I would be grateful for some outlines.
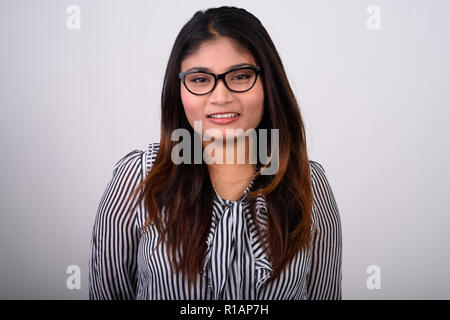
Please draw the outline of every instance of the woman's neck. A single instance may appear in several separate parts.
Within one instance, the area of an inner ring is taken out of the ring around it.
[[[222,198],[238,198],[252,180],[256,169],[256,163],[251,163],[250,159],[255,155],[250,153],[248,139],[242,139],[240,143],[230,143],[232,142],[218,144],[213,141],[208,141],[204,142],[204,148],[212,148],[209,152],[215,161],[207,165],[212,185]],[[238,160],[238,149],[241,148],[240,152],[241,158]],[[222,163],[220,163],[220,158],[222,158]],[[242,155],[243,152],[245,156]],[[227,199],[231,200],[235,199]]]

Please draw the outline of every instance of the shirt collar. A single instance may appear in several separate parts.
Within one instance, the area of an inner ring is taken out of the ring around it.
[[[215,200],[225,207],[233,204],[242,202],[246,199],[246,195],[252,190],[255,184],[255,181],[257,177],[256,175],[254,175],[254,176],[249,184],[245,189],[240,197],[236,200],[235,201],[224,199],[218,194],[214,187],[213,186]],[[258,164],[257,164],[255,169],[255,173],[260,169],[260,165]]]

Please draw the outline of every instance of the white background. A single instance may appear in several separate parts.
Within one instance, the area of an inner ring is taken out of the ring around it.
[[[450,299],[450,293],[450,207],[449,133],[446,125],[450,117],[449,1],[261,1],[10,1],[0,0],[0,171],[1,222],[0,227],[0,299],[86,299],[88,295],[88,261],[91,231],[100,198],[111,176],[114,163],[133,149],[145,150],[150,142],[159,142],[160,124],[160,99],[164,72],[173,43],[181,28],[197,10],[223,5],[234,5],[245,8],[259,18],[270,34],[278,50],[304,117],[308,138],[309,158],[324,165],[340,211],[343,230],[343,299]],[[66,267],[77,264],[81,270],[81,290],[69,290],[66,286]],[[68,5],[77,4],[81,10],[81,29],[69,30],[66,25]],[[369,265],[378,265],[381,271],[381,288],[369,290],[366,285]],[[369,29],[367,7],[377,5],[381,11],[380,29]]]

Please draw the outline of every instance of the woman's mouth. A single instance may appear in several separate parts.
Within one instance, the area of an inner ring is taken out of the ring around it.
[[[237,120],[238,118],[239,120],[240,115],[239,113],[231,112],[229,113],[220,113],[212,114],[207,116],[208,120],[216,124],[227,124]]]

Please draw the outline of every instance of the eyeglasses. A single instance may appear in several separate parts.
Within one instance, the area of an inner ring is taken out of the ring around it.
[[[233,69],[221,74],[216,74],[209,72],[196,70],[192,70],[179,73],[179,77],[188,91],[195,95],[205,95],[214,90],[218,79],[222,79],[225,85],[230,91],[237,92],[245,92],[251,89],[254,85],[260,72],[261,68],[257,66],[246,66],[235,69]]]

